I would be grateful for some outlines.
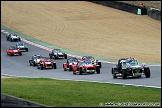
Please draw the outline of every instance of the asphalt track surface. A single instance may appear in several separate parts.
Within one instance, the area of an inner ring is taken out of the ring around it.
[[[31,45],[26,43],[27,47],[29,48],[29,52],[22,52],[22,56],[9,56],[6,54],[6,50],[11,46],[15,46],[16,44],[16,42],[11,42],[6,40],[6,34],[5,34],[1,32],[1,74],[6,75],[19,77],[38,78],[48,78],[64,80],[68,80],[85,81],[93,82],[110,83],[121,84],[125,85],[144,86],[150,87],[161,88],[161,65],[159,66],[150,66],[151,76],[150,78],[146,78],[144,75],[140,78],[133,78],[123,79],[121,78],[113,79],[111,72],[111,68],[116,64],[104,63],[102,63],[101,73],[99,74],[89,74],[77,75],[73,75],[73,73],[68,71],[64,71],[63,68],[63,63],[66,62],[66,59],[58,59],[54,61],[57,63],[57,69],[47,69],[43,70],[37,69],[37,67],[30,66],[29,63],[29,59],[31,59],[32,55],[39,54],[43,56],[48,56],[50,51]]]

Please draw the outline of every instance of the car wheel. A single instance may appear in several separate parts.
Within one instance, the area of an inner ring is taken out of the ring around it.
[[[26,52],[28,52],[28,48],[26,48]]]
[[[100,74],[100,67],[96,67],[97,74]]]
[[[117,78],[116,74],[114,72],[114,68],[112,68],[112,72],[113,78]]]
[[[41,70],[43,70],[43,65],[40,65]]]
[[[67,54],[64,54],[64,58],[67,59]]]
[[[79,68],[79,74],[82,75],[82,68]]]
[[[101,62],[98,62],[98,64],[100,67],[101,68],[102,67]]]
[[[20,51],[19,55],[22,56],[22,53]]]
[[[148,78],[150,77],[150,69],[148,68],[144,68],[144,72],[147,79]]]
[[[54,67],[55,70],[57,67],[55,62],[53,67]]]
[[[72,65],[69,65],[69,71],[72,71],[73,70]]]
[[[126,79],[127,78],[126,71],[127,70],[123,70],[122,75],[122,79]]]

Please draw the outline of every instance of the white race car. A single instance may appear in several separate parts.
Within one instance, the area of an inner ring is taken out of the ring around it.
[[[28,49],[26,45],[24,45],[26,44],[22,42],[18,42],[17,44],[16,42],[16,49],[17,47],[20,51],[24,51],[28,52]]]
[[[12,42],[13,41],[21,41],[20,37],[13,33],[12,33],[6,36],[6,38],[7,40]]]

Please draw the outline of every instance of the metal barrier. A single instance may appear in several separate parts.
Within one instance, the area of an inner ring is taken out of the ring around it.
[[[1,94],[1,107],[49,107],[49,106],[44,105],[33,102],[23,99],[19,98],[9,95],[2,93]]]

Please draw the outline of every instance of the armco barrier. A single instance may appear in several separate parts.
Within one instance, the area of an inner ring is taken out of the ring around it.
[[[45,105],[44,105],[33,102],[19,98],[12,96],[2,93],[1,94],[1,107],[50,107]]]
[[[121,10],[135,14],[142,15],[147,15],[147,9],[145,7],[135,6],[127,3],[114,1],[88,1],[91,2],[98,4],[99,4],[113,8]]]

